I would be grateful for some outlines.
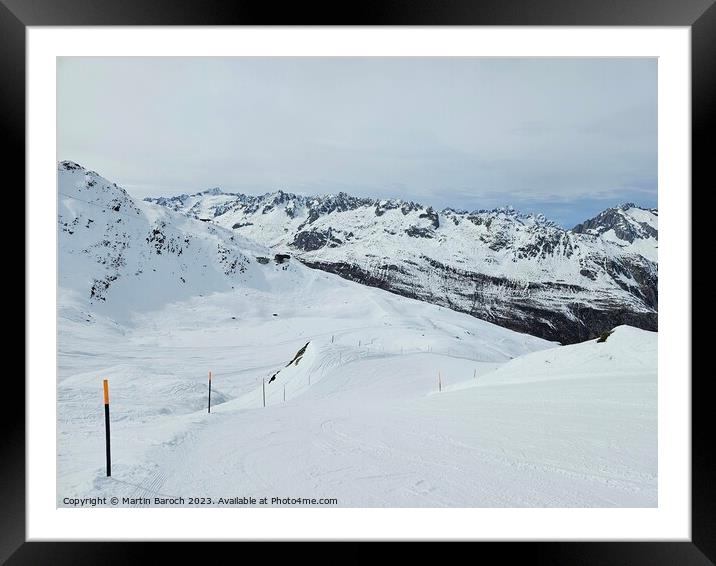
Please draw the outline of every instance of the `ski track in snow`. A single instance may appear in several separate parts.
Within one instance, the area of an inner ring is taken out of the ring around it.
[[[169,349],[179,364],[190,363],[196,389],[174,385],[169,389],[180,396],[189,392],[196,397],[196,409],[154,415],[145,402],[146,415],[140,424],[123,415],[119,391],[113,404],[114,478],[104,478],[100,406],[87,386],[113,370],[66,378],[60,382],[60,401],[74,417],[60,423],[66,437],[82,433],[88,443],[79,459],[86,465],[93,461],[93,473],[67,474],[60,464],[60,496],[112,495],[120,497],[337,497],[341,506],[390,507],[652,506],[656,504],[656,376],[638,360],[621,372],[620,360],[603,356],[614,368],[592,378],[557,375],[548,381],[529,381],[520,370],[512,384],[508,373],[497,384],[489,378],[522,361],[487,347],[487,362],[435,351],[409,352],[393,345],[386,351],[384,341],[393,333],[410,332],[408,327],[357,325],[319,332],[291,375],[267,385],[267,408],[261,408],[260,380],[282,367],[307,340],[279,340],[261,350],[262,339],[240,348],[204,348],[198,345]],[[153,332],[139,327],[132,339],[134,370],[168,360],[156,352],[144,352],[136,344],[153,342]],[[205,371],[213,357],[223,362],[214,375],[214,412],[205,414]],[[625,327],[601,347],[607,352],[612,341],[649,338],[653,334]],[[539,350],[529,355],[551,359],[584,345]],[[62,385],[79,381],[85,385],[74,399]],[[60,452],[60,463],[78,449],[69,441]],[[279,363],[257,363],[269,350],[273,352]],[[440,344],[440,334],[433,326],[418,333],[436,332],[430,339]],[[155,380],[176,379],[168,367]],[[82,409],[70,411],[69,402],[83,398]],[[441,371],[444,391],[437,394],[437,371]],[[154,384],[146,384],[146,396],[156,395]],[[226,369],[235,363],[244,367],[233,372]],[[287,402],[282,402],[283,386],[287,389]]]

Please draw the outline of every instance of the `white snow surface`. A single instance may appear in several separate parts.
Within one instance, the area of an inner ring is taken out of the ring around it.
[[[266,248],[221,228],[149,203],[135,203],[121,188],[73,164],[61,164],[59,170],[58,455],[58,506],[66,505],[65,498],[118,496],[123,506],[139,505],[145,497],[155,504],[168,504],[171,498],[208,497],[269,497],[335,498],[340,507],[651,507],[657,505],[656,334],[621,326],[603,343],[590,342],[565,347],[502,328],[461,313],[367,287],[297,264],[258,263],[256,256],[273,257]],[[102,379],[110,380],[112,477],[105,477]],[[207,414],[207,372],[212,371],[212,414]],[[304,345],[303,355],[286,367]]]

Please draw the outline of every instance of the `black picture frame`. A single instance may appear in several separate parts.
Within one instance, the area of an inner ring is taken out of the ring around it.
[[[4,174],[13,187],[25,187],[25,35],[27,26],[162,25],[386,25],[653,26],[690,26],[692,35],[692,182],[705,184],[712,159],[709,138],[713,132],[711,107],[716,99],[716,10],[713,0],[616,0],[610,3],[591,0],[443,0],[365,0],[359,3],[317,6],[295,3],[279,7],[271,3],[174,0],[0,0],[0,125],[6,141]],[[475,558],[497,555],[502,563],[522,561],[539,564],[712,564],[716,562],[716,502],[712,478],[716,477],[711,416],[712,397],[707,394],[709,372],[692,379],[692,534],[690,542],[569,542],[481,543]],[[112,564],[143,563],[159,550],[163,560],[207,560],[205,544],[25,542],[25,405],[8,399],[24,399],[24,385],[6,375],[4,382],[5,400],[0,418],[0,564]],[[353,543],[347,548],[312,551],[311,558],[359,562],[373,554],[374,544]],[[270,551],[272,561],[295,559],[296,545],[288,543]],[[16,244],[11,260],[17,266],[25,263]],[[430,557],[424,544],[418,549],[424,559]],[[24,217],[13,208],[16,218]],[[33,299],[25,293],[26,304]],[[691,375],[672,378],[691,379]]]

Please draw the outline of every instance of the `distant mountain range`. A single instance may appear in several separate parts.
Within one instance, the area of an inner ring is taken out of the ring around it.
[[[540,215],[522,214],[510,208],[468,211],[448,208],[440,211],[408,200],[358,198],[342,192],[334,195],[308,197],[279,191],[258,196],[230,193],[215,188],[193,194],[144,199],[186,216],[234,231],[238,236],[295,256],[307,266],[331,272],[361,283],[470,314],[505,327],[563,343],[581,342],[618,325],[625,324],[657,331],[658,307],[658,211],[626,203],[606,210],[567,231]]]

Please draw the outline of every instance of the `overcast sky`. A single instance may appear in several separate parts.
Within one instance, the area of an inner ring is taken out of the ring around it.
[[[434,206],[473,209],[510,205],[528,212],[540,212],[568,227],[614,204],[630,200],[645,206],[657,206],[657,64],[655,59],[362,58],[98,58],[58,58],[58,159],[72,159],[121,185],[136,197],[178,194],[218,186],[227,191],[255,194],[278,190],[307,194],[347,192],[362,196],[405,198]]]

